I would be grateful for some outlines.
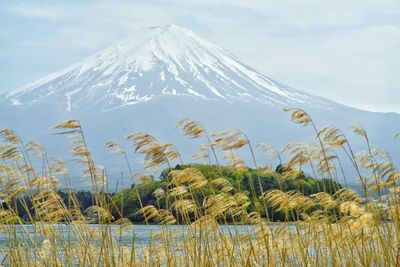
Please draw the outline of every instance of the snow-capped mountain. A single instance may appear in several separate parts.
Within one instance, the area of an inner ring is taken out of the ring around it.
[[[98,111],[104,111],[150,101],[155,98],[165,95],[182,96],[189,96],[203,100],[234,102],[257,102],[280,106],[287,105],[306,104],[314,107],[325,108],[331,108],[332,103],[293,89],[277,82],[263,75],[241,62],[234,56],[225,50],[199,37],[189,30],[175,25],[148,29],[139,36],[134,36],[99,52],[72,66],[9,92],[4,97],[13,105],[27,105],[38,104],[51,100],[56,100],[65,107],[65,111],[80,110],[91,107]]]
[[[395,159],[399,159],[400,151],[395,149],[394,133],[400,130],[400,115],[393,113],[388,114],[367,112],[348,107],[289,87],[262,74],[245,64],[229,52],[214,44],[201,38],[189,30],[175,25],[171,25],[164,27],[153,27],[119,42],[65,69],[48,75],[38,80],[0,95],[0,128],[7,127],[15,129],[26,139],[37,139],[45,144],[51,153],[65,156],[66,146],[59,136],[52,136],[53,130],[49,127],[69,118],[76,118],[81,121],[96,158],[102,163],[115,162],[114,158],[104,150],[102,145],[108,140],[113,139],[119,141],[134,131],[147,131],[152,133],[162,141],[170,141],[182,147],[185,157],[189,161],[195,146],[187,143],[187,138],[183,137],[175,128],[176,122],[183,117],[191,117],[200,121],[211,131],[237,127],[248,134],[253,143],[262,142],[275,143],[278,147],[290,141],[301,140],[311,135],[311,129],[299,128],[289,121],[288,115],[281,111],[283,107],[300,107],[306,109],[320,127],[330,124],[345,127],[350,123],[359,123],[367,129],[374,144],[392,149]]]

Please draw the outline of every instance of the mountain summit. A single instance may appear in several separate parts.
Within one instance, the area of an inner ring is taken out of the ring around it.
[[[320,108],[332,108],[333,103],[324,99],[312,96],[279,83],[261,74],[250,67],[242,63],[233,55],[220,47],[201,38],[188,29],[174,25],[170,25],[163,27],[153,27],[113,45],[63,70],[51,74],[34,82],[11,91],[4,96],[12,105],[31,105],[43,103],[47,101],[57,101],[68,113],[74,110],[91,109],[98,111],[104,111],[146,102],[164,95],[185,96],[211,101],[242,102],[258,102],[270,105],[284,106],[302,104]]]

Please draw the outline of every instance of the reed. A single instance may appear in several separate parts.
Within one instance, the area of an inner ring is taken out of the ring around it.
[[[61,159],[48,157],[45,148],[36,142],[26,142],[11,129],[0,130],[2,141],[0,148],[0,231],[5,238],[0,251],[3,258],[2,265],[13,266],[307,266],[400,266],[400,202],[398,182],[400,173],[386,150],[372,148],[367,132],[359,126],[351,126],[354,134],[365,140],[366,151],[355,151],[343,131],[333,126],[318,129],[307,112],[299,109],[286,109],[291,115],[291,120],[305,127],[313,127],[315,134],[314,142],[293,142],[280,149],[268,144],[256,145],[272,158],[279,161],[281,168],[289,171],[282,175],[283,179],[298,179],[307,168],[316,179],[327,178],[347,184],[347,175],[340,163],[348,160],[364,190],[362,196],[348,188],[321,188],[318,193],[307,195],[301,186],[287,192],[280,182],[277,188],[262,187],[261,173],[269,170],[260,167],[252,144],[244,133],[235,129],[210,134],[200,123],[190,119],[183,119],[178,124],[184,135],[205,140],[193,158],[206,164],[215,163],[219,170],[217,178],[211,179],[195,168],[172,169],[175,164],[184,164],[180,152],[172,143],[161,143],[151,134],[140,132],[129,135],[126,139],[133,144],[133,151],[144,156],[144,168],[155,172],[166,168],[166,187],[153,189],[153,205],[145,205],[141,198],[140,183],[149,183],[149,176],[141,176],[133,173],[127,152],[115,141],[106,142],[105,147],[123,160],[127,166],[132,186],[140,204],[138,215],[142,216],[148,236],[145,242],[138,239],[137,227],[126,216],[123,189],[120,203],[109,197],[107,169],[95,163],[86,141],[82,125],[77,120],[69,120],[54,126],[56,133],[71,139],[71,152],[83,169],[83,180],[91,186],[93,194],[91,207],[85,211],[81,210],[66,167]],[[244,191],[225,177],[220,163],[224,160],[236,170],[248,168],[241,156],[248,152],[257,177],[249,180],[250,192]],[[284,212],[284,221],[276,222],[269,215],[270,210]],[[57,188],[62,184],[67,187],[67,198],[62,198]],[[29,216],[21,217],[22,210]],[[394,137],[400,140],[400,133]]]

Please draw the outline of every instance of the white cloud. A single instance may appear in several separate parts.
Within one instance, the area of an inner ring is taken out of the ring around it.
[[[57,5],[48,5],[44,6],[40,4],[34,5],[36,4],[17,3],[9,5],[5,8],[12,14],[19,16],[31,18],[49,19],[54,20],[58,20],[62,18],[67,18],[72,16],[72,14],[67,12],[62,8],[65,6]]]

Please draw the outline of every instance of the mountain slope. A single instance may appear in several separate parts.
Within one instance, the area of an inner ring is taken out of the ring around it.
[[[242,63],[234,56],[225,50],[199,37],[189,30],[173,25],[163,27],[151,28],[115,44],[65,69],[51,74],[31,83],[0,95],[0,127],[9,127],[16,130],[26,139],[36,139],[44,143],[51,154],[56,154],[66,157],[67,143],[61,136],[53,136],[50,127],[66,119],[78,118],[82,123],[90,145],[98,162],[109,166],[116,166],[114,171],[119,173],[120,167],[118,160],[104,150],[103,145],[107,140],[114,139],[120,141],[133,131],[148,131],[155,134],[161,141],[171,141],[179,146],[187,162],[195,151],[195,142],[190,142],[175,129],[176,122],[183,117],[191,117],[197,119],[211,131],[215,131],[236,127],[246,132],[253,142],[269,142],[281,146],[291,141],[302,140],[313,134],[310,128],[299,128],[289,121],[288,115],[281,111],[283,107],[300,107],[306,109],[313,117],[319,127],[331,124],[346,128],[349,123],[359,123],[367,129],[374,144],[390,148],[395,160],[399,158],[400,152],[396,149],[392,138],[395,132],[400,129],[400,115],[367,112],[355,109],[293,89],[262,74]],[[360,140],[354,139],[356,147],[360,147]],[[134,164],[137,169],[141,168],[141,164]]]
[[[67,112],[89,107],[97,111],[103,111],[145,102],[164,95],[187,96],[211,101],[215,100],[231,102],[251,102],[255,101],[271,105],[281,105],[306,104],[310,106],[322,108],[331,108],[333,103],[292,89],[261,74],[241,62],[227,51],[213,44],[202,39],[190,31],[175,25],[171,25],[166,27],[149,29],[140,35],[129,38],[101,51],[70,67],[47,76],[34,82],[11,91],[4,96],[11,105],[31,105],[51,100],[61,102]]]

